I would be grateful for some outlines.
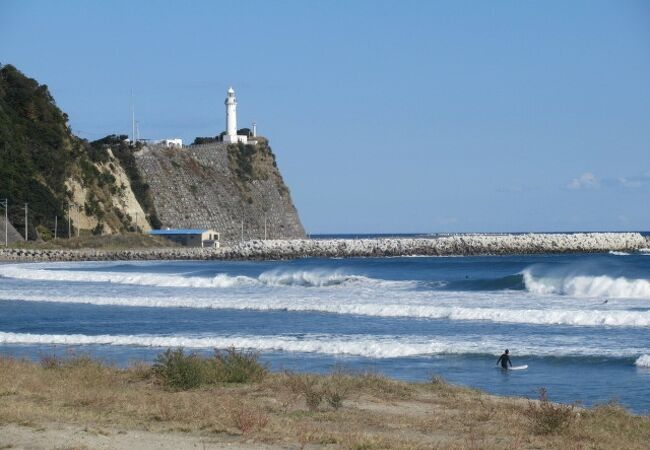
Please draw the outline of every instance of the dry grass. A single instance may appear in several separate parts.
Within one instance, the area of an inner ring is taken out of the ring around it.
[[[151,367],[140,364],[127,369],[113,368],[87,358],[76,358],[66,361],[46,359],[42,365],[0,357],[0,424],[21,424],[36,430],[63,424],[85,427],[90,430],[144,430],[163,433],[172,431],[227,440],[276,444],[293,448],[392,449],[484,449],[523,448],[594,449],[598,448],[645,449],[650,441],[650,418],[631,415],[618,405],[604,405],[597,408],[574,410],[569,424],[556,427],[550,433],[539,433],[530,411],[538,411],[544,405],[519,399],[493,397],[474,390],[455,387],[436,379],[429,383],[403,383],[374,374],[347,374],[339,372],[326,376],[285,373],[272,373],[256,383],[219,383],[184,391],[169,391],[157,382]],[[323,395],[317,405],[311,404],[306,392],[319,392]]]

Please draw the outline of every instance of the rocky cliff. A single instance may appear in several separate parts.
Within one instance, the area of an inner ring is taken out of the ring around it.
[[[183,149],[131,146],[125,136],[111,135],[93,142],[80,139],[71,132],[67,115],[57,107],[47,87],[27,77],[11,65],[0,66],[0,199],[9,199],[9,220],[19,233],[24,233],[24,204],[29,203],[28,230],[29,240],[53,238],[55,223],[58,237],[68,237],[68,217],[71,224],[71,234],[117,234],[134,230],[144,231],[161,226],[216,229],[227,240],[266,238],[280,239],[304,237],[304,231],[285,185],[275,163],[275,157],[264,138],[259,138],[257,145],[226,145],[218,142]],[[20,240],[22,235],[12,232],[12,240]]]
[[[304,238],[305,233],[287,187],[277,167],[274,155],[265,138],[259,138],[256,145],[229,145],[222,143],[213,143],[178,149],[155,146],[144,147],[134,154],[141,175],[149,187],[157,215],[163,227],[178,228],[211,228],[220,232],[222,242],[245,240],[268,238],[275,239]]]
[[[113,136],[91,143],[74,135],[69,127],[67,115],[57,107],[46,86],[25,76],[12,65],[0,66],[0,198],[7,198],[9,205],[9,219],[19,233],[24,233],[25,215],[24,204],[28,204],[28,239],[51,239],[55,234],[55,223],[58,237],[67,237],[69,215],[72,235],[81,229],[84,233],[113,234],[134,229],[136,216],[141,217],[140,228],[148,228],[140,197],[136,199],[138,192],[133,189],[132,182],[137,179],[137,174],[125,169],[124,164],[132,151],[119,137]],[[117,153],[110,151],[111,144]]]

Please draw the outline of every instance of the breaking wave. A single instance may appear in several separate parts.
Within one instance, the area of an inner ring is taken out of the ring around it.
[[[639,357],[635,362],[636,367],[650,368],[650,355],[644,354]]]
[[[610,255],[621,256],[628,256],[631,254],[629,253],[620,251],[616,251],[612,250],[608,252]]]
[[[270,336],[193,336],[119,335],[37,334],[0,332],[0,344],[54,345],[99,345],[153,347],[159,348],[182,347],[195,349],[224,348],[252,349],[264,352],[275,351],[357,356],[375,358],[391,358],[449,354],[482,354],[495,355],[507,344],[499,339],[481,339],[433,340],[414,336],[372,335],[336,335]],[[554,346],[544,342],[528,343],[512,351],[519,356],[601,356],[636,357],[640,352],[634,348],[616,349],[603,349],[599,346],[589,347],[584,345]],[[644,357],[637,359],[637,365]]]
[[[397,287],[406,287],[414,284],[410,282],[381,280],[358,275],[350,275],[339,272],[311,271],[269,271],[261,274],[256,280],[264,285],[273,286],[292,286],[315,287],[325,287],[342,285],[347,284],[360,284],[379,285]]]
[[[549,276],[536,276],[528,269],[523,272],[525,286],[529,292],[537,294],[552,294],[567,295],[577,297],[635,298],[640,299],[650,299],[650,280],[644,279],[630,279],[623,277],[613,277],[605,275],[596,276],[584,275]]]
[[[165,287],[204,288],[228,288],[242,286],[257,286],[261,285],[272,286],[328,287],[352,283],[361,284],[383,285],[394,287],[408,287],[415,284],[407,281],[393,281],[373,279],[359,275],[350,275],[335,271],[273,271],[265,272],[255,278],[241,275],[235,276],[221,273],[211,277],[186,276],[171,274],[129,273],[119,272],[105,272],[65,270],[51,270],[47,268],[34,268],[21,265],[0,266],[0,277],[39,281],[55,281],[109,283]]]
[[[347,298],[293,298],[262,296],[263,297],[241,296],[229,298],[199,297],[175,297],[171,296],[159,297],[124,297],[61,295],[38,295],[0,292],[0,300],[9,300],[122,306],[145,307],[255,310],[259,311],[278,310],[297,312],[317,312],[384,317],[410,317],[428,319],[445,319],[457,321],[489,321],[497,323],[510,323],[546,325],[597,326],[628,327],[650,327],[650,310],[578,309],[483,307],[449,306],[435,306],[426,301],[411,302],[401,296],[394,300],[373,298],[372,302]]]

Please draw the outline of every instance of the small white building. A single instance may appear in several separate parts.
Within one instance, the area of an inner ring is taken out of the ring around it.
[[[161,145],[170,148],[182,148],[183,144],[182,139],[180,138],[173,138],[169,139],[154,140],[152,143],[156,145]]]
[[[160,236],[184,246],[191,247],[219,247],[219,233],[210,229],[162,229],[158,230],[153,230],[149,231],[149,235]]]
[[[227,96],[225,100],[226,112],[226,133],[223,137],[223,142],[230,143],[238,143],[240,142],[246,144],[248,140],[248,136],[237,134],[237,119],[236,114],[237,102],[234,89],[230,87],[227,92]]]

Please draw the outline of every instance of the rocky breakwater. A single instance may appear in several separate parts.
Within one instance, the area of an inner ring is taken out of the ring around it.
[[[369,257],[427,255],[431,256],[532,254],[547,253],[595,253],[613,251],[636,251],[650,247],[650,242],[639,233],[577,233],[573,234],[472,235],[459,235],[425,238],[414,238],[339,240],[259,240],[243,242],[220,248],[172,248],[117,250],[90,250],[0,249],[0,261],[100,261],[123,260],[200,260],[223,259],[289,259],[307,257]]]
[[[96,250],[92,249],[74,250],[50,249],[10,249],[0,249],[0,261],[11,262],[37,262],[60,261],[101,261],[130,260],[197,260],[214,258],[215,249],[189,248],[167,248],[120,250]]]
[[[640,233],[577,233],[573,234],[528,234],[506,235],[458,235],[428,238],[365,239],[351,240],[280,240],[250,241],[237,244],[228,249],[223,249],[221,258],[268,259],[287,259],[303,257],[366,257],[428,255],[432,256],[475,255],[537,254],[542,253],[593,253],[613,251],[636,251],[648,247],[648,241]]]

